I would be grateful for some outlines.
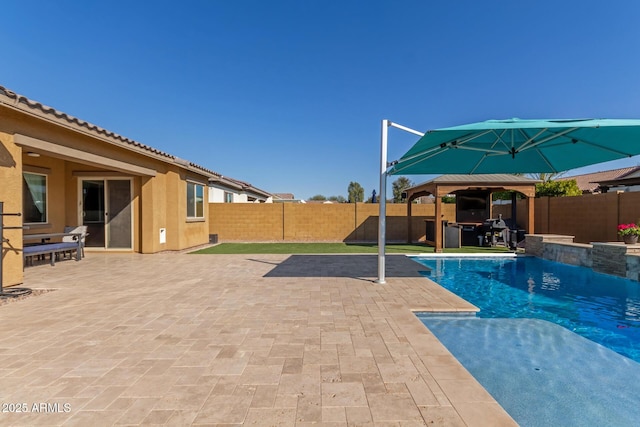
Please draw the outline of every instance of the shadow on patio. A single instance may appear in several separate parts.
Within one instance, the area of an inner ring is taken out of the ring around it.
[[[377,254],[365,255],[332,255],[293,255],[279,264],[263,277],[339,277],[362,278],[377,278]],[[386,254],[386,277],[421,277],[420,270],[425,268],[404,255],[392,255]],[[256,258],[251,261],[262,262]]]

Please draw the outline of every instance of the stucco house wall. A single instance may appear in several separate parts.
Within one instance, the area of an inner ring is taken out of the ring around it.
[[[232,190],[215,185],[209,184],[209,203],[226,203],[225,197],[225,193],[232,193],[232,203],[246,202],[247,198],[245,194],[244,200],[241,200],[240,195],[233,192]]]
[[[181,250],[209,242],[208,181],[215,173],[199,166],[125,138],[40,104],[0,87],[0,201],[4,203],[4,211],[8,213],[21,213],[23,208],[23,171],[47,176],[47,222],[30,225],[28,230],[5,230],[4,237],[10,240],[2,244],[3,287],[23,283],[23,261],[22,257],[23,235],[28,234],[61,232],[65,226],[81,225],[83,216],[81,180],[96,180],[107,183],[119,182],[123,186],[130,182],[130,200],[125,199],[131,215],[130,230],[125,216],[124,236],[131,231],[130,247],[115,249],[105,247],[86,250],[111,250],[150,253],[169,250]],[[201,185],[203,190],[202,218],[187,218],[187,183]],[[6,216],[2,219],[5,226],[23,226],[22,217]],[[160,243],[160,229],[165,230],[166,242]]]
[[[21,213],[22,209],[21,198],[17,197],[22,191],[22,170],[21,149],[12,143],[12,135],[3,131],[0,125],[0,200],[3,204],[3,212],[8,213]],[[1,260],[3,264],[3,285],[7,286],[22,283],[22,231],[15,229],[6,229],[3,236],[7,241],[0,243],[2,245]],[[22,226],[22,218],[17,216],[5,216],[0,218],[5,227],[17,227]]]

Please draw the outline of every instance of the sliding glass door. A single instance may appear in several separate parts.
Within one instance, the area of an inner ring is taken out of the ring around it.
[[[82,224],[87,226],[88,235],[86,239],[86,246],[90,247],[110,249],[132,249],[132,214],[131,201],[132,192],[130,179],[82,179],[80,187],[81,196],[80,215]]]

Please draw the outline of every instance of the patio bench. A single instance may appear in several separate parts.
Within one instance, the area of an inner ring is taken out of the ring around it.
[[[57,243],[48,243],[25,246],[23,249],[23,254],[24,262],[26,265],[27,258],[39,255],[50,255],[50,264],[54,267],[57,254],[78,250],[79,246],[77,242],[59,242]],[[78,261],[80,256],[78,253],[76,258]]]

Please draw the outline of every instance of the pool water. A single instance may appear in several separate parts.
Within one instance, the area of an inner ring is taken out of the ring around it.
[[[508,258],[421,258],[415,259],[429,269],[423,274],[480,308],[479,314],[454,315],[439,313],[417,313],[418,317],[464,366],[522,427],[573,426],[621,426],[640,425],[640,406],[637,401],[640,391],[640,286],[637,282],[596,273],[590,270],[531,257]]]
[[[556,426],[571,427],[594,426],[640,426],[640,406],[637,399],[640,394],[640,364],[605,347],[569,331],[561,326],[540,319],[484,319],[471,316],[452,318],[440,318],[427,315],[418,315],[422,321],[462,364],[504,408],[521,427],[541,427]]]
[[[476,316],[482,318],[530,318],[550,321],[640,363],[640,286],[638,282],[594,272],[590,269],[558,263],[534,257],[525,256],[510,258],[425,258],[417,257],[413,259],[429,268],[422,274],[478,307],[480,311]]]

